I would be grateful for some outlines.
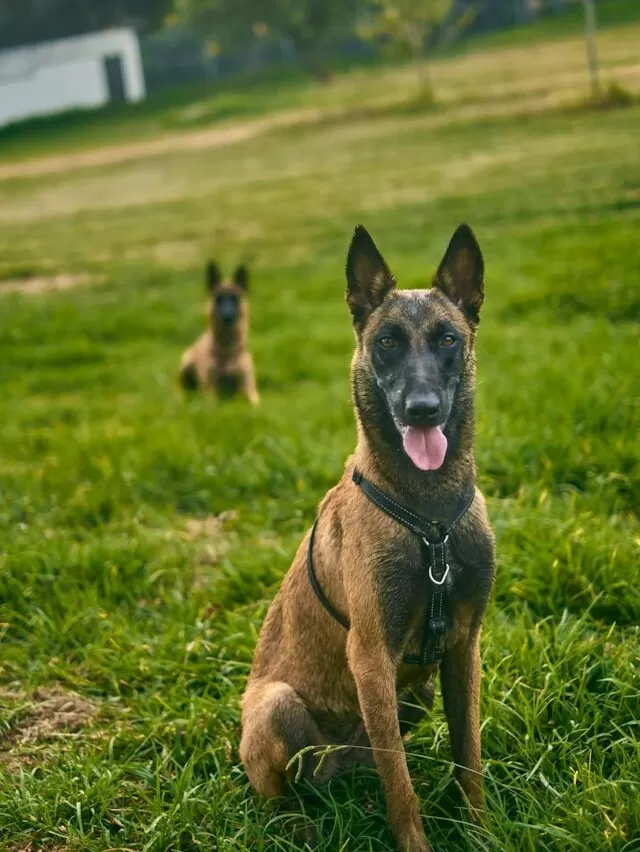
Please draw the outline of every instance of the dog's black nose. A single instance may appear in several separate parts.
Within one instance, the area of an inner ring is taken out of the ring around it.
[[[421,426],[438,425],[440,414],[440,401],[436,393],[432,392],[424,393],[413,392],[408,395],[405,404],[405,418],[409,426]]]

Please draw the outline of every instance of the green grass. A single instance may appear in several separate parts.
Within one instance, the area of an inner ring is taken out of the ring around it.
[[[457,106],[442,106],[437,115],[397,111],[280,130],[223,148],[173,152],[90,168],[2,180],[0,199],[0,280],[73,273],[106,277],[65,292],[0,293],[0,850],[292,850],[303,814],[318,825],[321,850],[383,850],[391,846],[378,779],[364,769],[315,793],[304,788],[284,803],[263,803],[252,796],[237,757],[239,702],[262,617],[322,494],[336,481],[355,440],[347,377],[353,335],[343,298],[345,253],[352,228],[360,220],[369,227],[404,287],[427,282],[457,222],[470,221],[485,251],[488,293],[480,328],[477,449],[479,473],[498,538],[498,578],[483,637],[483,746],[488,792],[488,826],[482,833],[468,827],[451,784],[451,759],[440,702],[407,745],[409,763],[435,849],[515,851],[640,850],[640,588],[638,581],[640,458],[638,439],[640,280],[640,109],[491,115],[490,108],[462,119]],[[174,382],[180,352],[203,328],[202,265],[211,253],[227,267],[251,256],[252,339],[263,402],[260,408],[183,399]],[[71,731],[61,726],[39,688],[76,692],[95,706],[96,716]],[[451,60],[450,74],[464,80],[471,59]],[[193,522],[231,512],[201,536]],[[390,92],[402,78],[396,68],[385,79]]]

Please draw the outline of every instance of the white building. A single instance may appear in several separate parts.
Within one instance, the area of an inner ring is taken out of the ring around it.
[[[145,97],[144,78],[137,35],[132,29],[113,29],[106,31],[0,51],[0,125],[35,116],[40,116],[73,109],[96,107],[110,102],[139,101]]]

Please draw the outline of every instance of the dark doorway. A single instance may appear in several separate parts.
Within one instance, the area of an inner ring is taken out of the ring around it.
[[[109,101],[115,103],[121,103],[126,101],[126,91],[125,87],[122,60],[121,56],[117,55],[103,57],[108,91]]]

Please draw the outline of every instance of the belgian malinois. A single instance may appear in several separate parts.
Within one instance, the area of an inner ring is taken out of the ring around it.
[[[224,281],[217,264],[209,261],[206,272],[206,283],[209,296],[207,307],[208,329],[182,356],[179,376],[181,385],[188,391],[206,387],[222,398],[242,394],[255,406],[260,402],[256,386],[253,361],[247,346],[249,315],[247,299],[248,271],[244,265],[238,266],[230,280]]]
[[[397,290],[393,276],[365,228],[357,227],[347,256],[347,298],[355,330],[356,346],[350,371],[357,425],[358,443],[341,480],[320,503],[315,524],[305,537],[263,624],[242,706],[241,758],[252,786],[267,797],[279,796],[296,765],[292,758],[304,749],[297,767],[307,777],[321,781],[355,763],[375,761],[384,789],[389,820],[400,850],[429,850],[403,747],[403,735],[433,701],[433,680],[438,668],[458,780],[475,819],[483,812],[479,726],[480,632],[494,577],[494,539],[481,492],[475,486],[474,430],[475,338],[482,303],[484,266],[480,249],[468,225],[457,228],[429,290]],[[326,746],[339,744],[347,748],[327,751]]]

